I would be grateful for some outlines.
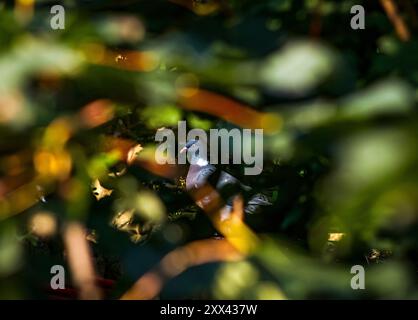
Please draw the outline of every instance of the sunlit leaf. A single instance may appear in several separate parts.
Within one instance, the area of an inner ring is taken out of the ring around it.
[[[96,198],[96,200],[101,200],[101,199],[109,196],[112,194],[113,190],[107,189],[103,187],[98,179],[97,179],[93,181],[92,188],[93,194]]]

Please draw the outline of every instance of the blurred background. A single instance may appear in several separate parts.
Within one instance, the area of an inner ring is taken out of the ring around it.
[[[5,299],[312,299],[418,298],[418,147],[418,40],[418,0],[391,1],[333,0],[69,0],[2,0],[0,10],[0,298]],[[264,170],[260,176],[242,176],[242,165],[221,166],[255,190],[266,195],[272,205],[262,211],[243,215],[239,197],[234,203],[233,218],[228,226],[219,222],[215,213],[195,205],[196,196],[185,191],[186,166],[160,166],[154,160],[156,130],[164,128],[176,129],[179,120],[186,120],[189,128],[264,128]],[[362,265],[366,272],[365,290],[353,290],[350,285],[352,265]],[[365,7],[365,30],[352,30],[350,8],[358,3]],[[52,265],[65,266],[65,289],[52,290],[50,285]],[[50,27],[60,21],[52,6],[59,4],[65,9],[64,30]]]

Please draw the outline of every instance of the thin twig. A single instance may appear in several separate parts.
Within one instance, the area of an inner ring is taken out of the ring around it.
[[[319,0],[315,8],[314,8],[312,21],[311,21],[309,33],[310,33],[311,37],[315,38],[319,38],[322,30],[322,11],[323,1]]]
[[[393,25],[395,29],[396,33],[401,40],[407,42],[410,38],[410,32],[406,24],[399,13],[396,5],[393,0],[380,0],[381,4],[385,11],[389,19]]]
[[[89,245],[86,238],[86,233],[83,227],[79,223],[73,222],[66,227],[64,234],[64,240],[69,264],[72,274],[74,284],[79,291],[80,299],[87,300],[97,300],[102,297],[102,293],[96,284],[96,276],[93,261],[91,254]]]
[[[219,240],[211,239],[196,241],[174,250],[165,256],[157,266],[142,276],[121,298],[124,300],[147,300],[155,298],[161,290],[165,282],[175,277],[189,268],[195,266],[211,262],[228,261],[236,261],[242,259],[242,255],[227,241],[223,239]]]

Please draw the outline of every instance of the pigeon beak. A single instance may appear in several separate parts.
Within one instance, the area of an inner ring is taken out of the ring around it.
[[[187,151],[187,147],[183,147],[180,151],[181,154],[186,152]]]

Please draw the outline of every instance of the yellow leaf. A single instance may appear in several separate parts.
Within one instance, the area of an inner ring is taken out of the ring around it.
[[[140,151],[141,152],[143,150],[143,146],[142,148],[141,144],[137,144],[136,146],[132,147],[129,151],[127,155],[127,162],[129,165],[133,163],[137,157]]]
[[[133,243],[137,243],[141,240],[142,236],[140,231],[141,231],[139,224],[136,224],[132,226],[127,231],[131,234],[130,239]]]
[[[329,233],[328,241],[335,242],[337,242],[341,240],[345,235],[345,233]]]
[[[117,229],[121,230],[125,230],[129,228],[133,220],[134,216],[134,209],[130,209],[132,210],[127,210],[117,213],[112,220],[112,225],[116,227]]]
[[[29,223],[30,229],[33,233],[41,237],[47,237],[51,236],[56,232],[57,226],[57,222],[55,217],[52,213],[44,211],[40,211],[42,212],[38,212],[32,216]]]
[[[97,178],[93,183],[93,193],[97,200],[99,200],[107,196],[109,196],[112,194],[113,190],[111,190],[107,189],[102,186],[101,185],[99,180]]]

